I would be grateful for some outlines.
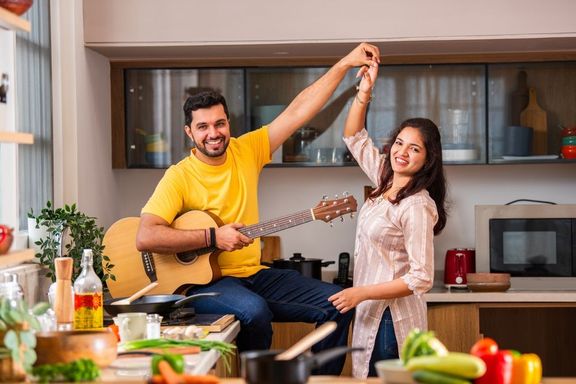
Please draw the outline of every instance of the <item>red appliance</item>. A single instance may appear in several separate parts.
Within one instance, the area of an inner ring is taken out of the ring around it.
[[[445,258],[444,279],[444,285],[448,288],[467,288],[466,273],[475,273],[475,249],[459,248],[454,249],[449,249],[446,254]]]

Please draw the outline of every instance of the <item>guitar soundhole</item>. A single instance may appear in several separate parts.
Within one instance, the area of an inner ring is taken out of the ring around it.
[[[178,261],[182,263],[183,264],[191,264],[193,263],[198,259],[200,254],[196,251],[189,251],[180,253],[176,254]]]

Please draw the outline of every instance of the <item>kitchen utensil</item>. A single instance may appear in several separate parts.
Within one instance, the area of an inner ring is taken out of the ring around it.
[[[112,305],[112,302],[122,298],[105,300],[104,304],[104,308],[109,315],[115,316],[121,313],[137,312],[154,313],[165,315],[189,302],[206,297],[215,297],[221,294],[217,292],[207,292],[188,296],[174,294],[170,295],[164,294],[144,296],[126,305]]]
[[[118,328],[121,343],[123,343],[128,341],[144,339],[147,337],[147,314],[142,312],[131,312],[129,313],[121,313],[117,316],[113,318],[114,323]]]
[[[74,309],[71,276],[72,278],[73,260],[71,257],[57,257],[54,259],[56,280],[56,293],[54,299],[54,309],[58,326],[68,327],[72,325],[74,314]]]
[[[521,112],[520,119],[521,126],[533,128],[534,133],[533,136],[533,154],[538,155],[542,155],[547,154],[548,147],[547,146],[547,114],[538,104],[536,90],[533,88],[529,88],[529,99],[528,106]]]
[[[504,141],[504,150],[503,154],[509,156],[529,156],[532,154],[533,146],[533,130],[531,127],[517,126],[506,127]]]
[[[469,289],[474,292],[503,292],[509,289],[511,285],[510,279],[511,275],[508,273],[469,273],[466,275],[468,288]]]
[[[241,374],[247,384],[307,384],[312,369],[320,367],[325,363],[345,353],[363,350],[363,348],[339,347],[334,348],[325,350],[314,355],[308,354],[302,354],[291,360],[277,360],[276,357],[281,351],[248,351],[240,354],[241,366]]]
[[[301,253],[294,253],[293,256],[288,259],[276,259],[271,262],[273,263],[267,263],[263,262],[262,264],[281,269],[291,269],[299,271],[302,275],[322,280],[321,268],[335,263],[335,261],[322,261],[321,259],[309,258],[303,257]]]
[[[36,333],[37,342],[35,350],[37,355],[36,365],[63,363],[68,363],[83,358],[87,358],[92,359],[95,363],[101,367],[105,367],[111,364],[115,359],[117,355],[117,339],[113,332],[109,330],[73,330],[69,331],[43,332]]]
[[[389,360],[385,360],[377,361],[375,364],[376,371],[379,377],[384,380],[383,382],[387,384],[410,384],[414,383],[412,376],[412,372],[408,371],[400,359],[391,359]]]
[[[294,358],[303,353],[310,348],[315,344],[323,339],[337,328],[336,322],[329,321],[323,324],[305,336],[292,346],[280,354],[276,355],[276,360],[290,360]]]
[[[446,254],[445,258],[444,279],[444,283],[447,288],[466,288],[467,285],[466,274],[471,272],[475,272],[475,249],[456,248],[454,249],[449,249]]]
[[[561,150],[562,156],[563,158],[568,159],[576,159],[576,145],[563,145]]]
[[[139,298],[157,286],[158,284],[157,282],[153,282],[148,285],[135,293],[126,299],[118,300],[111,303],[111,305],[125,305],[129,304],[135,300]]]

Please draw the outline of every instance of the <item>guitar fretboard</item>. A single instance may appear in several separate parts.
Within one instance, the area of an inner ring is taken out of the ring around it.
[[[258,223],[258,224],[247,226],[239,229],[239,232],[252,239],[262,236],[264,236],[286,229],[306,223],[314,220],[311,210],[307,210],[288,215],[275,219]]]

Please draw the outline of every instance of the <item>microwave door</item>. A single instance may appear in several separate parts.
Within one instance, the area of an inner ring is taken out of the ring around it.
[[[492,219],[489,224],[490,242],[490,272],[500,272],[509,273],[513,276],[532,277],[569,277],[573,274],[572,240],[573,232],[571,219]]]

